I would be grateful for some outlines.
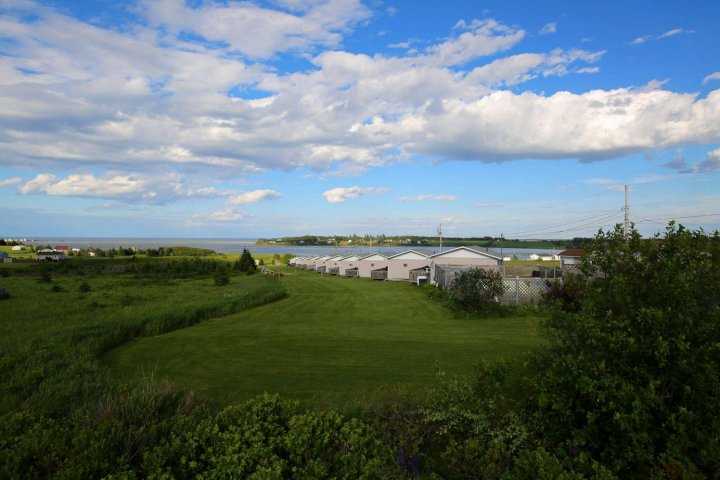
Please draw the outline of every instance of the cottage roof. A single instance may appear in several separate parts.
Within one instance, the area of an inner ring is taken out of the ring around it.
[[[399,259],[405,257],[412,259],[414,258],[419,259],[425,259],[429,256],[418,252],[414,250],[408,250],[403,252],[402,252],[389,257],[388,256],[388,260],[395,259]]]
[[[379,253],[373,253],[363,256],[360,257],[359,260],[387,260],[387,256],[384,255]]]
[[[481,251],[468,247],[463,246],[435,254],[429,257],[433,259],[444,256],[455,256],[459,253],[465,252],[471,256],[480,256],[490,258],[497,260],[502,260],[502,258],[491,254],[486,252]]]
[[[583,256],[587,253],[585,249],[573,248],[562,251],[558,254],[559,256],[564,257],[581,257]]]

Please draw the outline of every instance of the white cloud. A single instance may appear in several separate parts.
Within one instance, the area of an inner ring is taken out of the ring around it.
[[[539,34],[542,35],[551,34],[556,32],[557,30],[557,25],[554,21],[545,25],[540,29]]]
[[[342,40],[342,32],[370,16],[370,11],[358,0],[334,0],[306,2],[279,1],[282,6],[296,13],[290,13],[261,7],[248,2],[238,2],[226,4],[206,3],[196,8],[188,7],[183,0],[147,0],[143,2],[147,16],[154,24],[170,30],[176,35],[192,32],[206,40],[226,44],[228,50],[238,52],[253,58],[268,58],[280,52],[291,51],[306,51],[317,46],[333,47]]]
[[[606,185],[616,183],[616,180],[607,178],[588,178],[590,179],[585,179],[583,182],[589,185]]]
[[[374,195],[378,195],[387,192],[388,188],[362,187],[355,186],[351,187],[338,187],[324,192],[323,197],[330,203],[339,203],[349,199],[353,199],[365,196]]]
[[[235,221],[245,220],[248,216],[241,212],[236,211],[232,209],[226,209],[224,210],[218,211],[207,214],[206,218],[210,220],[222,222]],[[201,215],[197,218],[204,217],[206,215]]]
[[[702,84],[707,84],[708,82],[716,80],[720,80],[720,72],[714,72],[704,77]]]
[[[23,179],[19,177],[13,177],[0,181],[0,187],[10,186],[15,184],[20,183],[24,180]]]
[[[576,73],[597,73],[601,70],[600,69],[599,67],[585,67],[575,70]]]
[[[435,201],[454,201],[458,198],[454,195],[418,195],[416,196],[404,196],[400,198],[400,202],[412,202]]]
[[[71,175],[66,178],[58,179],[54,174],[40,174],[34,179],[17,188],[24,194],[44,193],[53,196],[75,196],[108,198],[129,196],[144,192],[146,188],[146,182],[139,175],[129,175],[107,176],[103,178],[98,178],[91,174],[85,174]],[[149,191],[145,194],[152,196],[153,192]]]
[[[456,37],[452,37],[440,44],[427,49],[442,65],[458,65],[479,57],[490,55],[509,49],[523,39],[526,33],[522,30],[506,26],[492,19],[485,20],[475,20],[469,23],[460,20],[454,28],[466,31]]]
[[[681,34],[690,34],[695,33],[694,30],[685,29],[681,28],[674,28],[663,33],[655,35],[644,35],[636,38],[629,43],[632,45],[640,45],[645,43],[649,41],[654,41],[674,36]]]
[[[466,76],[466,82],[472,83],[477,82],[487,86],[512,85],[524,82],[540,76],[546,77],[551,76],[562,76],[569,73],[567,66],[575,62],[593,63],[599,61],[605,52],[603,51],[593,52],[577,49],[567,51],[558,49],[546,54],[519,54],[496,60],[486,65],[476,68]],[[593,69],[578,69],[577,73],[588,73],[598,71]]]
[[[412,161],[414,156],[499,162],[521,158],[596,160],[644,151],[720,141],[720,89],[703,97],[663,90],[658,82],[652,91],[635,88],[547,94],[500,89],[541,77],[595,72],[604,52],[573,49],[503,55],[505,50],[519,45],[526,32],[490,19],[459,22],[451,35],[418,53],[403,52],[397,56],[357,54],[339,50],[314,52],[341,39],[343,33],[368,15],[358,1],[276,0],[281,11],[241,2],[223,4],[204,2],[193,8],[180,1],[161,0],[143,3],[152,27],[135,24],[116,30],[104,29],[32,4],[26,16],[10,12],[0,18],[0,29],[9,39],[0,58],[0,165],[33,168],[39,173],[52,171],[61,177],[28,187],[36,192],[69,191],[72,184],[80,195],[101,195],[89,177],[71,181],[66,172],[96,172],[96,183],[127,177],[125,188],[137,188],[139,192],[118,193],[136,201],[173,201],[199,195],[229,197],[236,193],[209,190],[213,179],[239,177],[249,173],[307,168],[319,176],[354,175],[395,161]],[[242,14],[268,14],[268,36],[247,47],[236,44],[246,32],[228,30],[228,18]],[[280,51],[296,53],[311,62],[300,71],[284,73],[267,64],[239,60],[233,49],[257,49],[244,55],[271,55]],[[215,45],[178,39],[181,29],[218,41]],[[284,46],[287,35],[294,36],[299,25],[309,28]],[[183,176],[168,180],[168,170]],[[199,170],[207,177],[191,181]],[[481,59],[494,54],[492,62]]]
[[[205,198],[232,197],[236,192],[204,186],[198,186],[196,179],[190,180],[182,174],[170,173],[147,175],[132,173],[109,172],[104,175],[98,177],[91,173],[71,174],[64,178],[58,178],[55,174],[43,173],[39,174],[32,180],[18,186],[18,190],[23,194],[43,194],[51,196],[65,196],[118,199],[132,203],[154,203],[158,204],[193,198]]]
[[[235,205],[254,204],[269,200],[281,198],[282,194],[276,191],[268,189],[264,189],[241,193],[230,196],[227,202],[230,205]]]

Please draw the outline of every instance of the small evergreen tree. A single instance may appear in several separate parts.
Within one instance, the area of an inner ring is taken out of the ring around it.
[[[250,253],[247,249],[244,249],[240,258],[235,264],[235,269],[250,275],[255,273],[257,268],[255,261]]]

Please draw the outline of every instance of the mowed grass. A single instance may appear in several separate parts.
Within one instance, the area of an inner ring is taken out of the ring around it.
[[[517,357],[542,344],[537,332],[537,319],[528,317],[488,319],[455,315],[440,303],[430,300],[422,289],[409,284],[334,277],[305,272],[281,280],[289,295],[286,299],[247,311],[155,337],[137,340],[112,351],[106,358],[115,369],[127,376],[164,378],[223,403],[239,401],[264,392],[277,393],[313,406],[347,409],[382,401],[400,391],[413,393],[436,383],[438,369],[450,374],[469,375],[480,358],[497,360]]]

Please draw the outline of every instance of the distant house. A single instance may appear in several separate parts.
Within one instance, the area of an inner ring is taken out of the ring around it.
[[[578,271],[580,266],[582,262],[582,258],[587,252],[583,249],[579,249],[575,248],[573,249],[568,249],[561,252],[558,255],[560,258],[561,269],[563,273],[569,272]]]
[[[64,260],[65,256],[64,252],[54,250],[50,249],[44,249],[36,253],[36,260],[46,260],[57,261]]]
[[[358,259],[358,273],[361,278],[373,278],[373,272],[377,272],[375,276],[379,279],[387,279],[387,267],[388,263],[387,259],[384,255],[377,253],[367,255],[363,256]]]
[[[58,245],[54,247],[55,252],[56,251],[64,252],[68,252],[70,251],[70,247],[66,245]]]
[[[2,258],[4,264],[5,263],[12,263],[16,260],[12,257],[4,257],[6,258]]]
[[[21,245],[16,245],[12,247],[12,251],[21,251],[25,249],[25,246]]]
[[[410,271],[430,266],[431,261],[428,256],[413,250],[409,250],[404,252],[388,257],[388,280],[411,280]]]

